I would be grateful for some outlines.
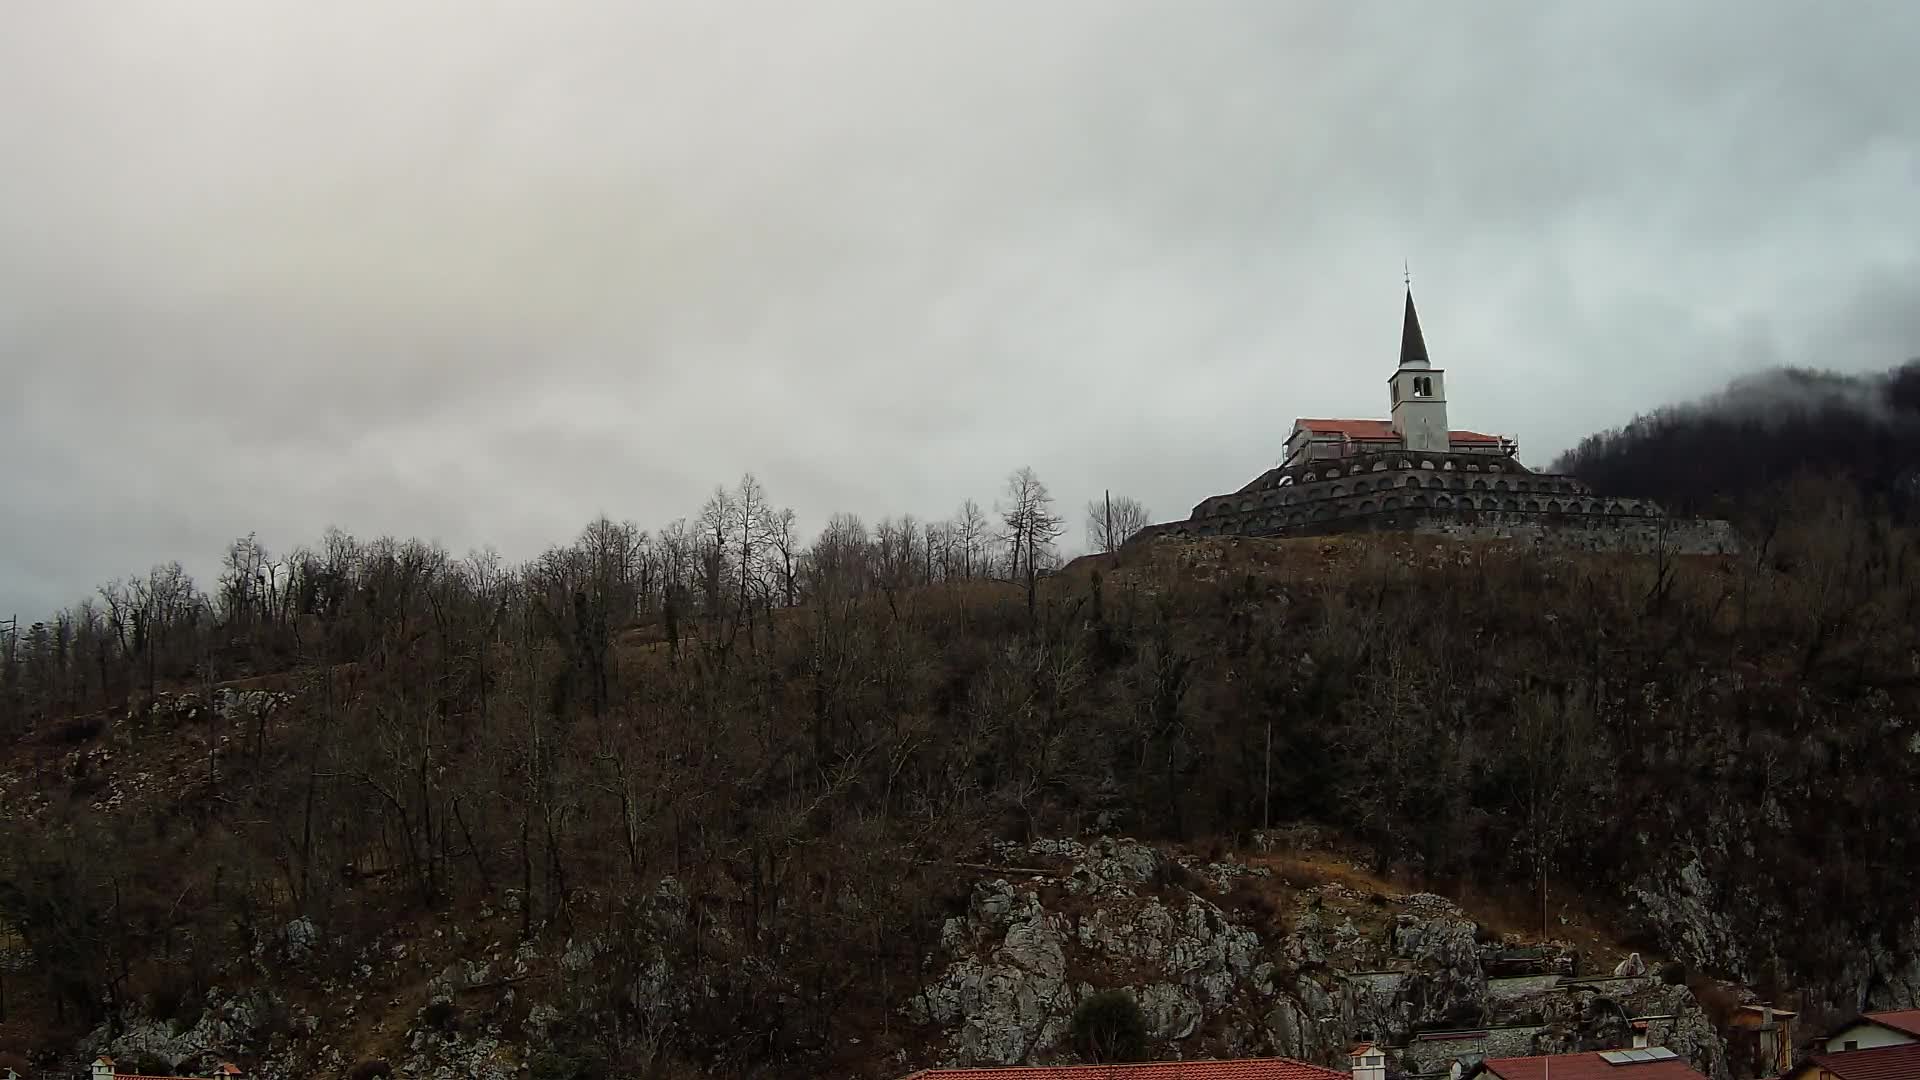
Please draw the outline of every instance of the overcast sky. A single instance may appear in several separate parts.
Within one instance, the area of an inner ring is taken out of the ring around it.
[[[175,557],[209,577],[228,539],[253,529],[275,551],[316,540],[329,524],[530,556],[602,513],[652,526],[695,512],[713,486],[751,470],[811,528],[833,510],[942,517],[967,495],[989,504],[1009,469],[1030,463],[1069,508],[1111,486],[1171,518],[1273,465],[1293,416],[1385,416],[1385,380],[1397,357],[1404,258],[1457,426],[1515,435],[1536,467],[1585,434],[1775,362],[1880,370],[1920,353],[1920,112],[1912,104],[1920,3],[1447,2],[826,0],[816,3],[63,1],[15,7],[0,38],[0,413],[11,453],[0,486],[0,612],[34,618],[107,580]]]

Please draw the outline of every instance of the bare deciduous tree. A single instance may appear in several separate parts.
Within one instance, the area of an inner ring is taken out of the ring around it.
[[[1126,541],[1150,523],[1149,510],[1136,499],[1122,494],[1088,502],[1086,508],[1086,525],[1089,548],[1095,552],[1108,553],[1118,550]]]
[[[1031,467],[1023,466],[1009,475],[1005,490],[1005,501],[999,508],[1003,523],[1001,538],[1007,547],[1010,577],[1024,581],[1029,616],[1035,612],[1039,568],[1043,559],[1050,560],[1054,553],[1054,543],[1064,530],[1064,520],[1053,512],[1053,497]]]
[[[977,502],[970,498],[963,502],[954,521],[954,541],[960,563],[960,576],[970,580],[979,572],[987,538],[989,524],[986,516]]]

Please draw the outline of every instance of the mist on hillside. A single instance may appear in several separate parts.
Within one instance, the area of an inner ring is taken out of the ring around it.
[[[1920,502],[1920,358],[1881,374],[1852,375],[1799,367],[1774,369],[1734,379],[1723,389],[1698,400],[1653,410],[1625,425],[1589,436],[1554,462],[1553,471],[1574,474],[1602,492],[1643,494],[1665,501],[1671,511],[1688,512],[1725,509],[1745,501],[1769,498],[1798,473],[1850,483],[1871,500],[1885,500],[1894,511],[1910,516]]]

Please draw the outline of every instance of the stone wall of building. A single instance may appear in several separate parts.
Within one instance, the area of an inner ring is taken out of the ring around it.
[[[1405,1072],[1417,1075],[1446,1075],[1455,1061],[1467,1057],[1492,1058],[1531,1056],[1542,1052],[1541,1037],[1552,1035],[1552,1029],[1544,1024],[1497,1027],[1475,1031],[1428,1033],[1414,1037],[1397,1055],[1398,1063]]]
[[[1620,519],[1480,512],[1469,515],[1428,514],[1413,524],[1412,532],[1461,540],[1515,540],[1554,550],[1607,551],[1650,553],[1664,549],[1672,554],[1704,555],[1730,554],[1739,550],[1738,539],[1729,522],[1716,519],[1666,518]]]
[[[1371,531],[1416,532],[1462,539],[1508,539],[1565,549],[1596,551],[1654,551],[1662,546],[1676,553],[1713,554],[1735,551],[1738,543],[1728,522],[1670,517],[1651,500],[1601,497],[1571,477],[1531,473],[1512,459],[1452,453],[1420,453],[1397,450],[1272,469],[1237,492],[1202,501],[1188,520],[1149,527],[1137,537],[1308,536]]]

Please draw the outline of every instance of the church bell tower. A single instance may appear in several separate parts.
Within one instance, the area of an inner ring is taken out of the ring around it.
[[[1392,427],[1406,450],[1444,452],[1451,449],[1444,386],[1444,371],[1431,365],[1409,286],[1406,297],[1402,344],[1398,368],[1390,378]]]

